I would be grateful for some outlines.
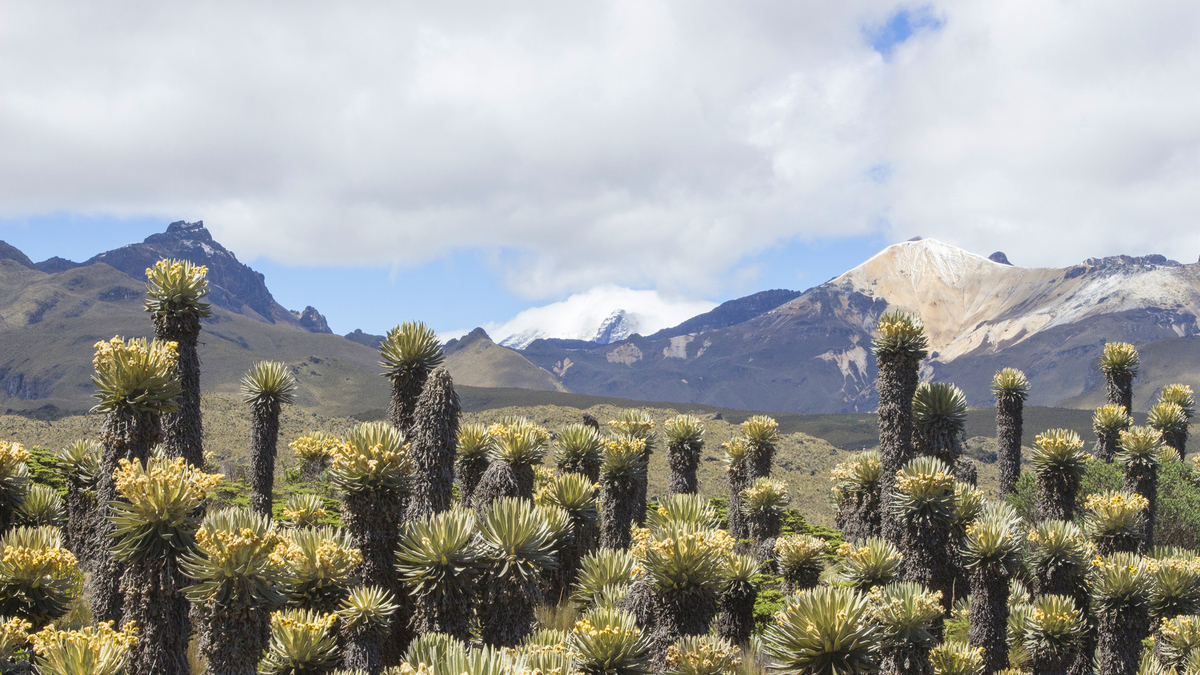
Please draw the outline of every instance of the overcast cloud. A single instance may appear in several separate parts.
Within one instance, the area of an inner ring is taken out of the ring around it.
[[[244,257],[310,264],[419,264],[459,246],[494,250],[496,268],[512,291],[534,299],[615,283],[696,298],[721,289],[756,252],[788,238],[847,237],[881,231],[898,240],[920,233],[985,254],[1002,248],[1019,264],[1061,266],[1091,255],[1158,251],[1193,262],[1200,250],[1200,4],[1183,0],[1152,3],[983,0],[916,5],[891,2],[728,2],[635,0],[626,2],[420,3],[0,3],[0,217],[59,211],[173,214],[204,219],[217,238]],[[871,46],[870,34],[902,8],[933,19],[885,57]]]

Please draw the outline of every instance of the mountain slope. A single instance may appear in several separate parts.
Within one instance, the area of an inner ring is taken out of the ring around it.
[[[465,337],[447,342],[444,349],[446,356],[445,365],[457,384],[476,387],[507,387],[536,390],[565,392],[566,388],[549,372],[532,364],[521,353],[494,343],[482,328],[477,328]]]

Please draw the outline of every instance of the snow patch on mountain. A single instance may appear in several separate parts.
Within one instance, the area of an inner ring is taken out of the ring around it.
[[[603,286],[570,296],[565,300],[525,310],[503,324],[488,324],[483,327],[500,344],[517,349],[523,349],[536,339],[553,338],[582,340],[608,344],[622,340],[635,333],[647,335],[713,309],[717,303],[705,301],[675,300],[664,297],[654,290],[636,290],[614,286]]]

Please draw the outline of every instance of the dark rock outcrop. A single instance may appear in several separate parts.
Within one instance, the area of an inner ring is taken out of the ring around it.
[[[697,333],[736,325],[762,315],[800,296],[803,292],[781,289],[775,289],[761,292],[722,303],[709,312],[698,315],[676,326],[661,330],[649,336],[650,341]]]
[[[365,333],[360,329],[356,329],[352,332],[343,336],[349,340],[373,349],[378,349],[382,344],[385,336],[376,335]]]
[[[293,316],[297,317],[300,327],[310,332],[314,333],[331,334],[332,332],[328,325],[326,318],[321,314],[313,306],[306,306],[303,312],[292,312]]]
[[[1012,264],[1009,260],[1004,252],[1000,251],[996,251],[987,258],[1000,264],[1012,266]]]
[[[37,263],[34,265],[39,270],[48,274],[53,274],[65,271],[79,267],[81,264],[56,256]]]

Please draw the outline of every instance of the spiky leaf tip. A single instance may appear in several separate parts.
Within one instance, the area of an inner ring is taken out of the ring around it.
[[[741,664],[741,649],[724,638],[710,635],[684,637],[668,648],[666,653],[667,671],[668,675],[725,675],[735,671]]]
[[[209,602],[235,609],[274,609],[283,604],[282,585],[285,568],[283,558],[274,554],[282,539],[268,519],[247,509],[221,509],[207,513],[195,537],[197,549],[183,559],[182,566],[186,574],[197,583],[183,590],[191,602],[202,605]]]
[[[833,490],[835,497],[840,499],[843,495],[859,493],[867,493],[875,491],[878,487],[882,478],[882,463],[878,451],[873,450],[854,453],[845,461],[836,465],[832,472]]]
[[[1097,408],[1093,416],[1093,431],[1099,436],[1113,436],[1132,425],[1132,418],[1122,405],[1107,404]]]
[[[1148,426],[1135,426],[1120,431],[1118,444],[1120,449],[1115,458],[1124,464],[1138,463],[1149,464],[1156,463],[1155,457],[1158,450],[1162,445],[1162,433],[1158,430]]]
[[[491,437],[490,455],[492,459],[506,462],[513,466],[539,464],[547,452],[550,436],[546,429],[523,418],[515,418],[501,421],[488,427],[488,432]]]
[[[408,321],[389,330],[380,347],[381,366],[384,370],[384,376],[394,380],[417,381],[424,379],[431,371],[442,363],[445,357],[436,332],[422,322],[416,321]]]
[[[837,569],[837,578],[847,585],[864,589],[889,583],[898,579],[903,555],[895,545],[883,538],[871,537],[858,544],[844,543],[837,548],[837,555],[841,557]]]
[[[120,675],[125,672],[129,662],[129,651],[137,642],[138,626],[132,621],[124,625],[120,631],[113,630],[113,621],[99,623],[95,628],[89,626],[73,631],[62,631],[51,626],[29,636],[34,651],[37,655],[36,661],[38,672],[98,675]]]
[[[1082,529],[1074,522],[1058,520],[1047,520],[1032,526],[1026,536],[1028,551],[1027,559],[1030,566],[1036,573],[1047,573],[1054,570],[1070,570],[1079,575],[1087,571],[1089,544]]]
[[[955,503],[953,524],[957,527],[965,528],[979,517],[985,506],[984,493],[976,486],[960,481],[956,481],[954,486],[955,496]]]
[[[743,508],[746,512],[755,513],[780,512],[791,500],[787,483],[763,477],[756,479],[752,485],[742,492]]]
[[[56,458],[65,469],[68,475],[83,486],[92,486],[96,480],[103,446],[98,441],[78,440],[60,449],[56,454]],[[0,460],[0,473],[2,473],[3,462]]]
[[[677,532],[664,533],[648,542],[642,564],[657,592],[678,597],[701,597],[715,594],[720,585],[720,572],[723,557],[732,549],[734,541],[722,530],[687,531],[692,528],[680,528]]]
[[[23,527],[11,528],[0,540],[0,607],[5,614],[16,614],[41,626],[67,614],[71,598],[79,594],[78,584],[82,579],[75,556],[64,547],[59,529],[53,526]]]
[[[395,598],[391,592],[377,586],[360,586],[351,590],[349,594],[342,602],[337,611],[339,622],[347,628],[381,626],[385,625],[400,607],[394,602]]]
[[[877,643],[877,627],[867,619],[870,604],[865,595],[848,588],[818,587],[789,598],[784,607],[775,614],[776,621],[762,636],[763,651],[778,663],[778,670],[790,673],[824,672],[847,673],[873,672],[874,666],[872,655]]]
[[[555,568],[557,564],[554,554],[555,537],[550,525],[539,515],[531,501],[508,497],[504,497],[493,502],[491,510],[477,522],[481,554],[491,563],[492,569],[497,576],[535,585],[542,571]]]
[[[1148,563],[1150,577],[1149,584],[1149,595],[1151,616],[1158,618],[1194,613],[1200,605],[1200,561],[1195,558],[1168,558],[1160,560],[1150,559]]]
[[[342,444],[334,448],[329,471],[331,482],[338,488],[348,493],[360,493],[366,491],[376,491],[401,494],[406,492],[412,471],[412,465],[409,453],[410,448],[403,433],[385,422],[369,422],[358,425],[347,434]]]
[[[297,383],[289,369],[284,363],[264,361],[255,364],[241,380],[241,394],[243,402],[253,405],[262,405],[270,403],[291,404],[294,400]]]
[[[749,441],[743,436],[737,436],[720,445],[724,451],[723,460],[726,465],[728,471],[735,471],[740,469],[746,462],[749,455],[750,447]]]
[[[190,314],[197,318],[211,316],[211,305],[203,301],[209,292],[207,278],[207,267],[186,260],[164,259],[159,261],[151,268],[147,268],[145,272],[148,281],[145,304],[145,311],[160,316],[166,316],[174,314]]]
[[[1036,436],[1033,451],[1029,458],[1035,472],[1082,472],[1083,462],[1091,457],[1083,451],[1084,442],[1075,431],[1064,429],[1052,429]]]
[[[616,590],[627,588],[631,580],[636,560],[628,550],[602,548],[590,553],[581,561],[579,575],[570,599],[577,610],[584,611],[598,605],[603,606],[605,600],[621,595]]]
[[[38,484],[31,484],[28,489],[22,502],[17,511],[17,518],[22,524],[33,526],[61,526],[66,519],[67,515],[64,501],[57,491],[50,487]]]
[[[586,675],[643,675],[650,670],[649,658],[649,640],[644,637],[632,615],[619,609],[599,608],[590,612],[577,622],[572,631],[570,643],[571,648],[578,656],[577,663],[580,671]]]
[[[1173,402],[1159,401],[1148,411],[1148,426],[1158,430],[1164,434],[1187,429],[1189,422],[1189,417],[1182,406]]]
[[[94,346],[96,351],[93,361],[95,371],[91,380],[98,390],[92,395],[100,401],[91,411],[107,414],[124,409],[136,414],[171,413],[178,410],[178,398],[182,390],[176,369],[178,343],[174,342],[147,341],[143,338],[132,338],[127,341],[117,336],[106,342],[97,342]]]
[[[291,609],[272,613],[271,618],[271,639],[265,655],[259,665],[259,672],[263,675],[288,675],[294,673],[320,672],[332,668],[337,658],[337,644],[333,629],[338,617],[334,613],[323,614],[301,609]]]
[[[1039,653],[1053,652],[1068,649],[1082,639],[1086,628],[1086,620],[1071,597],[1051,594],[1043,596],[1034,602],[1033,613],[1029,618],[1025,634],[1025,644],[1032,652]]]
[[[475,517],[473,513],[460,509],[453,509],[406,524],[396,552],[397,568],[408,587],[418,596],[439,598],[466,603],[474,587],[475,580],[483,570],[483,561],[480,551],[472,545],[475,534]]]
[[[961,549],[965,567],[969,569],[980,569],[990,574],[1009,576],[1020,566],[1023,543],[1023,523],[1011,506],[1001,502],[990,502],[984,508],[978,519],[966,527],[964,540]]]
[[[896,512],[913,522],[949,522],[954,518],[955,500],[955,480],[949,467],[939,459],[927,456],[922,456],[910,460],[897,474],[896,488],[897,492],[892,505]]]
[[[225,477],[220,474],[208,474],[186,463],[183,458],[150,457],[145,463],[122,459],[114,476],[116,491],[125,501],[112,501],[110,520],[113,524],[113,553],[119,560],[154,559],[172,553],[183,553],[190,550],[198,524],[197,512],[207,496]]]
[[[938,429],[959,433],[965,428],[967,412],[967,403],[965,395],[959,387],[949,383],[921,383],[914,394],[912,404],[913,422],[918,428],[929,429]]]
[[[709,500],[699,495],[687,494],[676,494],[660,500],[656,509],[647,511],[647,527],[653,531],[665,531],[668,527],[687,524],[703,529],[711,529],[717,527],[718,523],[715,510]]]
[[[933,665],[935,675],[981,675],[983,671],[983,649],[979,647],[973,647],[962,642],[954,641],[946,641],[930,650],[930,660]]]
[[[702,442],[706,430],[702,420],[692,415],[683,414],[667,419],[664,424],[668,439],[672,444],[683,445],[692,445]]]
[[[768,416],[762,415],[755,415],[740,424],[741,433],[751,445],[760,446],[773,445],[778,442],[779,437],[778,424],[776,420]]]
[[[1146,559],[1134,553],[1118,552],[1106,557],[1096,555],[1091,564],[1091,585],[1094,602],[1101,611],[1118,611],[1126,608],[1145,605],[1148,600],[1149,569]]]
[[[1190,386],[1182,384],[1170,384],[1163,387],[1159,399],[1161,402],[1174,403],[1182,408],[1189,419],[1193,417],[1196,405],[1194,393]]]
[[[316,462],[322,464],[330,460],[336,448],[341,445],[342,441],[334,435],[323,431],[313,431],[305,433],[287,445],[302,462]]]
[[[1087,534],[1095,542],[1110,540],[1117,541],[1139,536],[1144,522],[1144,513],[1149,504],[1146,498],[1136,493],[1117,490],[1109,490],[1104,492],[1088,495],[1085,501],[1084,523]]]
[[[646,470],[646,462],[644,455],[646,440],[627,436],[621,436],[606,442],[603,460],[601,466],[601,481],[627,480],[634,479],[645,474]]]
[[[991,392],[999,401],[1024,401],[1028,396],[1031,386],[1025,374],[1016,368],[1006,367],[997,372],[994,376],[991,386]]]
[[[596,487],[584,476],[574,473],[566,473],[557,476],[547,485],[535,494],[535,502],[539,505],[559,507],[565,511],[576,526],[593,524],[599,520],[598,504],[596,496]]]
[[[477,423],[467,423],[460,425],[457,437],[457,454],[460,460],[488,455],[490,449],[492,437],[488,434],[487,426]]]
[[[925,333],[925,327],[921,319],[915,314],[903,311],[888,311],[880,317],[877,327],[879,336],[873,340],[873,350],[878,358],[899,358],[919,361],[927,356],[928,340]]]
[[[721,573],[727,584],[740,583],[753,583],[760,571],[761,567],[757,560],[751,556],[743,554],[731,553],[722,560]]]
[[[289,599],[293,604],[306,605],[327,605],[330,599],[339,600],[343,597],[353,575],[363,560],[362,554],[353,544],[346,529],[329,526],[318,526],[287,531],[273,555],[283,566]]]
[[[868,594],[870,619],[880,627],[879,636],[881,644],[891,647],[933,647],[937,642],[930,630],[933,621],[944,614],[941,591],[931,592],[920,584],[909,582],[897,582],[873,588]]]
[[[1183,615],[1161,620],[1157,629],[1160,637],[1157,641],[1162,658],[1163,664],[1166,668],[1179,668],[1183,666],[1190,653],[1200,647],[1200,616],[1192,615]]]
[[[325,503],[323,498],[316,494],[308,493],[304,494],[295,494],[290,496],[282,511],[282,518],[294,527],[311,527],[319,524],[327,518],[328,514],[324,507]]]
[[[1100,362],[1101,371],[1108,375],[1125,376],[1136,376],[1139,363],[1139,356],[1137,350],[1131,343],[1106,343]]]

